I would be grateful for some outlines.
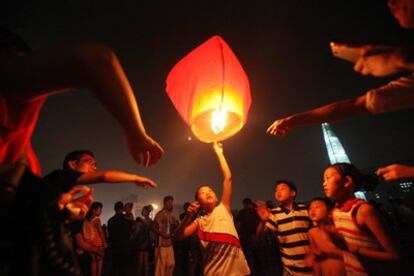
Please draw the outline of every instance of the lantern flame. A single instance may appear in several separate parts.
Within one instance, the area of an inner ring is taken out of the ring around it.
[[[215,134],[222,132],[226,124],[227,113],[225,109],[223,108],[219,108],[221,109],[216,109],[212,114],[211,128]]]

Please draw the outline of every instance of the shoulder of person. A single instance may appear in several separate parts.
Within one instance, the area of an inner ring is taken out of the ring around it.
[[[281,211],[283,209],[279,206],[273,208],[272,207],[271,212],[273,212]]]
[[[306,211],[308,207],[305,203],[301,202],[297,202],[299,203],[296,203],[297,208],[303,210],[301,209],[306,209]]]
[[[376,215],[378,212],[375,206],[374,207],[371,203],[365,202],[363,203],[361,203],[358,207],[358,216],[368,217],[374,215]]]
[[[45,176],[43,178],[47,184],[52,185],[59,185],[63,187],[64,189],[68,189],[75,185],[78,179],[83,173],[70,169],[59,169],[53,171]]]

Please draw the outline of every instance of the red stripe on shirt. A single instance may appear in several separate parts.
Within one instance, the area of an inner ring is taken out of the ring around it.
[[[216,242],[230,244],[236,246],[236,247],[240,247],[240,243],[239,239],[229,234],[221,233],[214,233],[204,232],[200,230],[198,232],[199,239],[205,241]]]

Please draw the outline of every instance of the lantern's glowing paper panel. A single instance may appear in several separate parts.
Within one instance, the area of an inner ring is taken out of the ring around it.
[[[223,39],[219,36],[214,36],[192,51],[175,65],[167,77],[167,93],[180,115],[191,128],[195,136],[202,141],[206,142],[221,141],[237,133],[245,123],[251,103],[249,80],[238,59]]]

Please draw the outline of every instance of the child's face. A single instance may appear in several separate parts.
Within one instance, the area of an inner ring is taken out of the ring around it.
[[[198,194],[197,198],[200,204],[203,209],[210,209],[207,207],[213,207],[217,204],[218,200],[216,195],[214,191],[209,187],[207,186],[203,186],[198,190]]]
[[[316,201],[311,202],[309,209],[309,215],[310,219],[314,222],[320,222],[327,219],[329,215],[328,209],[325,202],[318,200],[314,200]]]
[[[289,202],[293,200],[296,194],[296,192],[290,189],[290,188],[287,184],[283,183],[279,183],[275,188],[275,198],[280,204],[284,204]]]
[[[344,179],[335,168],[331,167],[330,167],[325,170],[324,175],[324,179],[323,186],[325,194],[328,198],[336,200],[339,197],[345,192]]]

